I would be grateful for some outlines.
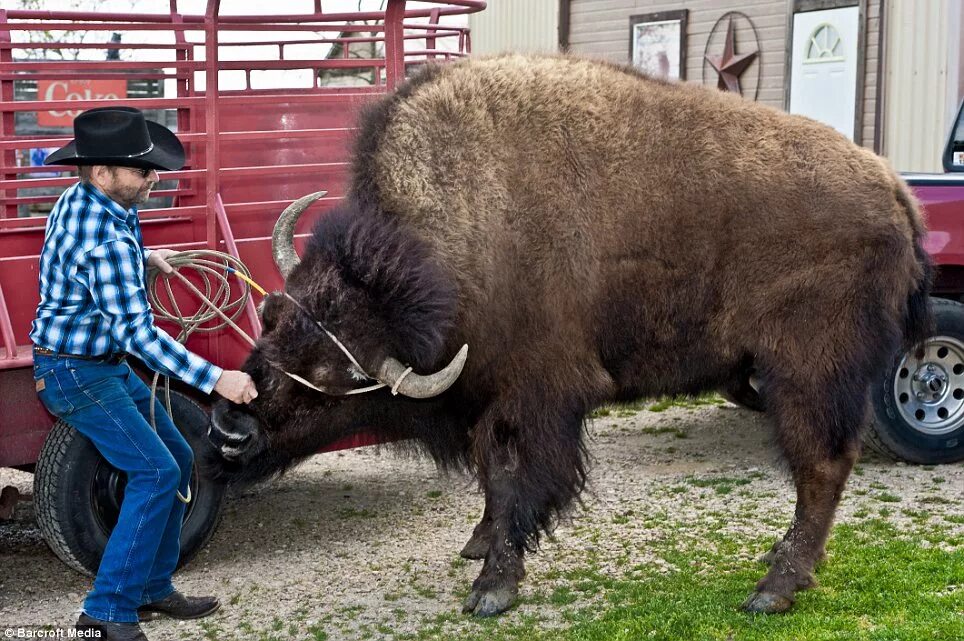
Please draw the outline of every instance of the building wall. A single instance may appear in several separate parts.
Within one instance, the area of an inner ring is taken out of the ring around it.
[[[704,73],[709,74],[705,83],[715,87],[716,77],[703,60],[711,30],[718,19],[728,11],[741,11],[752,20],[759,36],[761,55],[744,74],[743,78],[756,80],[757,65],[763,64],[758,101],[776,108],[786,109],[786,62],[790,0],[571,0],[570,48],[572,52],[604,58],[621,63],[630,63],[630,15],[688,9],[686,77],[690,82],[704,83]],[[869,148],[874,146],[879,40],[880,0],[867,0],[865,19],[866,55],[865,59],[862,127],[857,140]],[[753,33],[747,26],[736,31],[737,52],[744,51],[754,43]],[[720,53],[721,45],[714,43],[709,53]]]
[[[469,15],[469,24],[471,31],[473,53],[479,55],[499,53],[507,51],[522,52],[554,52],[558,50],[559,0],[489,0],[485,11]]]
[[[866,41],[864,76],[864,88],[862,138],[857,141],[881,154],[881,145],[882,132],[877,132],[878,101],[880,97],[878,92],[881,48],[880,44],[881,12],[882,0],[869,0],[866,9],[865,43]]]
[[[961,10],[958,0],[887,0],[888,49],[886,53],[884,152],[900,171],[942,172],[941,157],[946,136],[951,126],[961,92],[960,59]]]

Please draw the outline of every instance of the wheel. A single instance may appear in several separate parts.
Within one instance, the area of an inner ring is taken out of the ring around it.
[[[888,456],[914,463],[929,464],[946,463],[964,460],[964,305],[950,300],[931,299],[931,309],[934,320],[934,331],[922,347],[899,354],[894,363],[872,388],[873,419],[864,440],[874,449]]]
[[[755,375],[755,371],[751,366],[741,370],[736,377],[720,389],[720,394],[727,400],[746,409],[758,412],[765,411],[764,398],[759,390],[760,386],[759,382]]]
[[[126,476],[106,462],[88,439],[62,421],[58,421],[46,438],[36,468],[34,479],[34,506],[41,533],[53,552],[70,567],[84,574],[95,575],[111,531],[117,521],[126,483]],[[187,505],[181,535],[181,551],[178,568],[188,563],[210,540],[220,520],[226,487],[199,477],[196,463],[191,482],[192,501]],[[205,411],[187,396],[171,391],[172,419],[197,454],[205,438],[209,420]]]

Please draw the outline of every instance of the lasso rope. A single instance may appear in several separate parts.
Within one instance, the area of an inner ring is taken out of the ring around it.
[[[173,254],[165,260],[175,270],[170,274],[165,274],[155,267],[150,267],[147,272],[147,291],[150,302],[157,317],[177,324],[181,331],[175,339],[183,345],[194,332],[213,332],[230,326],[254,347],[256,341],[239,327],[235,320],[243,311],[250,296],[250,287],[256,288],[263,296],[266,292],[251,279],[249,270],[240,260],[226,253],[210,250],[192,250]],[[175,277],[204,303],[192,314],[185,314],[178,304],[171,288],[171,281]],[[151,387],[150,419],[152,428],[156,431],[155,401],[160,374],[155,372]],[[246,284],[237,290],[239,294],[233,299],[229,275],[238,276]],[[172,415],[169,377],[164,376],[165,405],[168,414]],[[183,503],[189,503],[192,499],[191,487],[188,483],[187,496],[181,495],[179,488],[176,495]],[[193,271],[202,285],[199,289],[181,270]],[[158,295],[161,287],[166,296]],[[221,322],[209,324],[219,317]]]

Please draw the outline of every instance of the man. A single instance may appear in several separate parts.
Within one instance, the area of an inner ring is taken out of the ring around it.
[[[34,344],[35,381],[39,397],[48,409],[90,439],[107,461],[127,475],[125,495],[117,523],[109,539],[93,587],[86,599],[76,628],[100,630],[100,638],[121,641],[147,640],[138,623],[139,617],[161,613],[181,620],[211,615],[220,605],[215,597],[187,597],[175,590],[170,580],[178,559],[180,530],[187,496],[194,455],[159,401],[155,401],[156,433],[150,424],[150,391],[124,360],[131,353],[155,371],[179,379],[209,394],[212,390],[237,403],[248,403],[258,394],[251,379],[241,371],[225,371],[194,354],[155,327],[145,288],[145,267],[154,266],[169,274],[172,269],[166,260],[174,251],[143,249],[136,207],[146,202],[158,179],[157,170],[178,170],[184,165],[184,150],[174,134],[162,126],[146,120],[140,111],[122,106],[88,110],[74,119],[75,140],[47,157],[44,164],[78,165],[81,180],[62,194],[48,218],[40,263],[40,303],[29,335]]]

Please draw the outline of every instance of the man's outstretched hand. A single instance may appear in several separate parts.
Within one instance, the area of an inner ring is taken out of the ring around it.
[[[235,403],[242,404],[250,403],[258,394],[254,383],[250,376],[244,372],[236,370],[224,370],[214,387],[214,391],[225,398]]]

